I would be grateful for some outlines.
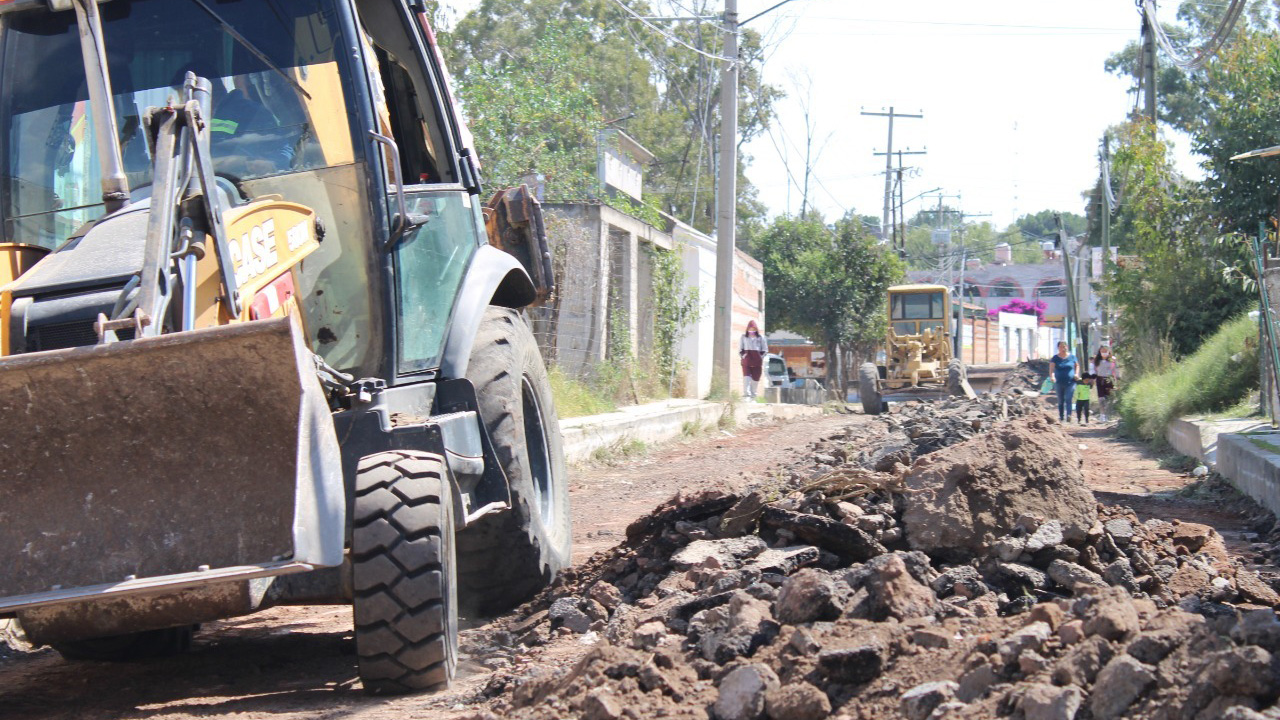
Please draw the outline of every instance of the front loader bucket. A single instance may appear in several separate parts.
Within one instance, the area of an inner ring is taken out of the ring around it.
[[[0,504],[0,613],[52,604],[174,590],[219,580],[242,579],[341,563],[345,507],[339,448],[311,355],[291,318],[281,318],[96,346],[14,356],[0,360]]]

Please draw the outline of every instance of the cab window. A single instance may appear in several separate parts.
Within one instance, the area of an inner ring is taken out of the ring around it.
[[[906,293],[894,295],[891,306],[891,320],[918,320],[939,319],[943,318],[943,295],[940,291],[933,293]]]

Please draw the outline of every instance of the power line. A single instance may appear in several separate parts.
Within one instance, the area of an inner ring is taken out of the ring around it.
[[[1127,33],[1131,31],[1126,28],[1078,26],[1055,26],[1023,24],[985,23],[918,20],[855,18],[829,16],[807,16],[812,19],[848,22],[955,27],[1026,29],[1078,32],[1085,33]]]
[[[737,62],[736,58],[731,58],[706,52],[687,43],[655,25],[632,9],[621,0],[613,0],[613,2],[638,21],[647,27],[670,41],[707,58],[725,62]]]
[[[1233,30],[1246,5],[1245,0],[1232,0],[1213,35],[1194,52],[1194,56],[1189,58],[1175,47],[1156,16],[1155,0],[1141,0],[1141,7],[1146,24],[1161,47],[1178,66],[1191,70],[1200,68],[1221,49]]]

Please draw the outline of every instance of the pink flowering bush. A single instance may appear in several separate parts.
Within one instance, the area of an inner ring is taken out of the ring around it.
[[[1015,314],[1036,315],[1038,322],[1043,322],[1044,318],[1044,313],[1047,308],[1047,304],[1042,300],[1037,300],[1029,302],[1020,298],[1015,298],[1006,304],[988,313],[989,319],[994,320],[998,319],[999,313],[1004,312]]]

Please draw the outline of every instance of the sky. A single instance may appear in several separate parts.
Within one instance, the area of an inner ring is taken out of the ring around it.
[[[894,150],[926,150],[924,155],[904,156],[906,215],[938,204],[937,192],[912,200],[915,195],[939,188],[946,205],[1003,228],[1019,216],[1048,209],[1084,213],[1084,193],[1097,179],[1099,141],[1106,127],[1123,121],[1135,103],[1130,80],[1104,71],[1105,58],[1139,37],[1140,19],[1133,0],[987,0],[963,2],[952,0],[792,0],[747,25],[765,35],[764,78],[784,91],[772,130],[746,144],[747,174],[772,215],[800,212],[805,143],[810,134],[819,152],[813,160],[808,202],[832,220],[850,210],[879,217],[883,210],[885,157],[888,118],[861,115],[861,111],[921,113],[924,118],[895,120]],[[739,0],[739,17],[744,20],[776,4],[778,0]],[[464,13],[476,0],[453,0],[453,11]],[[1194,161],[1183,152],[1182,171],[1196,174]],[[803,117],[807,105],[813,128],[808,132]]]
[[[1017,0],[877,2],[838,0],[795,0],[748,25],[766,34],[772,51],[764,65],[766,78],[789,93],[778,105],[776,129],[746,146],[753,160],[747,173],[772,213],[799,213],[802,194],[785,170],[802,182],[805,102],[815,125],[814,145],[821,145],[808,198],[829,219],[855,208],[860,214],[882,215],[885,158],[872,155],[886,148],[888,118],[861,116],[860,111],[883,112],[890,107],[925,117],[895,120],[894,148],[928,151],[926,155],[904,156],[904,165],[916,168],[904,178],[904,198],[940,187],[946,204],[1003,227],[1021,215],[1047,209],[1084,213],[1082,193],[1097,179],[1099,139],[1107,126],[1123,121],[1133,105],[1129,79],[1105,73],[1104,60],[1139,35],[1139,18],[1133,0]],[[740,0],[743,18],[772,6],[777,0]],[[937,194],[907,203],[906,216],[938,203]]]

